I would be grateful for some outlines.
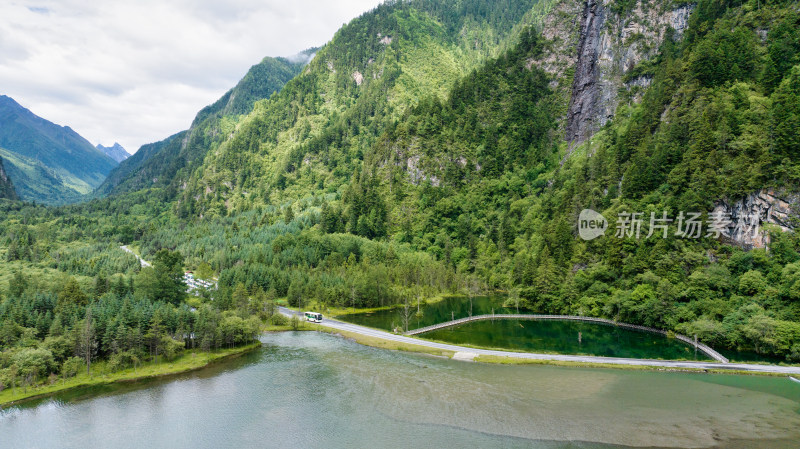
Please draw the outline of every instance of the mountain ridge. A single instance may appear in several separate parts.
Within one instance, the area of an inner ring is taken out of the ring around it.
[[[295,199],[314,185],[321,184],[328,193],[337,190],[342,181],[342,173],[351,173],[359,168],[367,150],[388,123],[401,117],[405,110],[430,96],[445,97],[451,84],[500,50],[517,33],[536,2],[503,2],[487,9],[485,2],[473,0],[452,4],[430,1],[392,2],[384,4],[356,18],[336,32],[332,40],[322,47],[301,74],[289,82],[283,90],[269,100],[257,103],[253,111],[241,120],[234,133],[206,158],[204,165],[178,180],[176,190],[181,194],[180,213],[228,213],[265,202],[279,202],[278,196]]]
[[[236,116],[249,111],[257,100],[269,97],[272,93],[281,89],[286,82],[298,73],[305,63],[305,57],[293,62],[285,58],[276,58],[266,57],[259,63],[251,67],[241,80],[214,103],[200,110],[195,117],[189,129],[175,134],[161,141],[144,145],[129,158],[122,162],[94,192],[95,197],[134,191],[156,185],[165,186],[179,173],[200,162],[210,148],[216,145],[221,136],[231,132],[236,122]],[[299,55],[312,53],[316,50],[312,48]],[[155,154],[159,155],[158,160],[154,159]]]
[[[119,163],[123,161],[131,156],[119,143],[115,142],[111,147],[107,147],[100,144],[96,146],[99,150]]]
[[[68,126],[60,126],[36,115],[8,96],[0,95],[0,154],[6,161],[6,171],[13,181],[19,198],[51,204],[60,204],[77,201],[97,187],[117,163],[95,147]]]

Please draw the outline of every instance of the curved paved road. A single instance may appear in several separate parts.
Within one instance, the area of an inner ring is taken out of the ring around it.
[[[358,325],[343,322],[329,318],[325,318],[322,324],[327,327],[381,339],[467,354],[500,356],[525,359],[608,364],[635,366],[644,366],[680,369],[686,368],[691,369],[731,370],[787,374],[800,374],[800,367],[735,363],[726,363],[680,361],[618,358],[608,357],[551,354],[529,353],[470,348],[461,346],[434,342],[391,333]],[[279,307],[280,313],[290,317],[294,315],[302,316],[302,314],[283,307]]]
[[[422,334],[431,331],[460,325],[466,323],[477,321],[510,319],[517,320],[527,320],[542,321],[546,320],[565,321],[579,321],[613,326],[625,329],[629,329],[658,334],[666,336],[669,334],[665,331],[626,323],[615,322],[607,319],[581,316],[561,315],[521,314],[487,314],[483,315],[475,315],[458,319],[411,330],[404,332],[404,335],[411,336]],[[694,342],[687,337],[676,333],[673,337],[694,347],[716,361],[728,364],[729,360],[708,346],[703,344]]]

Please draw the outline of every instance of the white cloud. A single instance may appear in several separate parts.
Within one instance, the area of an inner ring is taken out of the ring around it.
[[[0,3],[0,93],[10,96],[39,116],[59,124],[70,126],[93,143],[110,145],[116,140],[132,153],[143,144],[157,141],[188,127],[197,111],[216,100],[245,74],[248,68],[266,56],[287,56],[328,41],[342,24],[379,4],[381,0],[295,0],[291,2],[272,0],[193,1],[189,0],[105,0],[98,2],[71,0],[13,1]]]

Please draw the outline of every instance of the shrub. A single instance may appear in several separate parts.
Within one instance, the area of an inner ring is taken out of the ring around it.
[[[63,362],[61,372],[63,377],[67,378],[76,376],[79,371],[84,367],[84,360],[78,357],[70,357]]]

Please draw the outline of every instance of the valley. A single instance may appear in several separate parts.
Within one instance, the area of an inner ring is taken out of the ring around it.
[[[799,400],[787,375],[800,373],[800,30],[798,1],[487,0],[385,2],[346,23],[326,41],[290,57],[264,57],[218,100],[196,113],[189,127],[128,154],[122,146],[94,146],[70,128],[50,123],[4,95],[0,104],[0,398],[45,391],[54,396],[0,410],[0,427],[32,447],[49,441],[25,436],[38,415],[82,421],[85,407],[103,407],[118,397],[121,411],[143,413],[139,400],[192,409],[203,393],[229,395],[276,428],[300,412],[336,422],[368,441],[370,432],[336,420],[332,411],[355,396],[368,408],[344,410],[353,419],[378,411],[386,445],[396,445],[426,426],[458,441],[485,438],[488,446],[595,447],[752,447],[790,447]],[[265,386],[255,367],[287,387],[263,387],[284,406],[264,409],[235,386],[216,391],[207,379],[234,379]],[[141,365],[173,373],[185,365],[201,371],[163,380],[91,386],[103,379],[127,378]],[[249,421],[222,407],[239,436],[206,435],[213,442],[251,445]],[[449,392],[480,384],[497,400],[427,392],[425,382]],[[409,337],[408,331],[459,319],[498,314],[508,317],[458,323]],[[315,378],[322,384],[321,409],[296,405],[313,397]],[[697,413],[678,403],[693,392],[706,399]],[[307,446],[324,446],[330,429],[305,422],[319,437]],[[292,311],[323,313],[322,325],[306,323]],[[203,368],[217,354],[241,354],[241,359]],[[356,346],[324,334],[333,333],[394,352]],[[426,399],[436,404],[437,413],[415,421]],[[525,382],[539,376],[560,386],[542,390]],[[394,384],[373,373],[372,363],[396,374]],[[598,388],[572,399],[555,396],[595,384]],[[188,394],[187,402],[162,401],[161,392]],[[603,411],[603,400],[623,419],[612,425]],[[442,381],[406,366],[434,366]],[[569,316],[569,320],[517,319],[518,315]],[[106,437],[93,422],[86,424],[92,439]],[[764,379],[719,373],[762,373]],[[58,393],[57,385],[85,386]],[[520,425],[527,416],[543,427]],[[357,379],[337,388],[341,376]],[[397,404],[398,415],[379,404]],[[628,400],[639,413],[623,409]]]

